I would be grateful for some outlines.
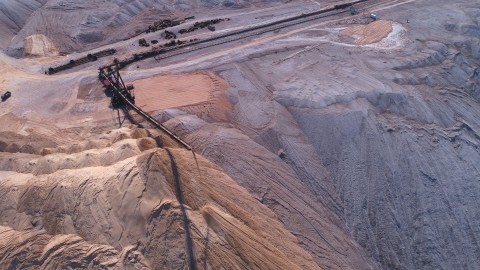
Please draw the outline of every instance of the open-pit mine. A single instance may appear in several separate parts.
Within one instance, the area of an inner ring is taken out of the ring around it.
[[[331,269],[480,270],[480,3],[476,0],[368,0],[348,1],[326,0],[115,0],[0,0],[0,269],[279,269]]]

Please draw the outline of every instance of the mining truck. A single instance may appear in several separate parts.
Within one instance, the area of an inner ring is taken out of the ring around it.
[[[7,99],[11,97],[11,93],[10,91],[6,91],[1,97],[2,102],[6,101]]]

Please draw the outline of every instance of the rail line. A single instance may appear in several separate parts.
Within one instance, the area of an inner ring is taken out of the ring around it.
[[[224,34],[197,41],[189,42],[169,48],[162,47],[154,50],[136,54],[129,58],[119,61],[120,69],[132,63],[152,57],[158,60],[163,59],[177,55],[183,54],[226,43],[266,33],[320,19],[338,15],[348,12],[347,8],[355,5],[357,9],[369,8],[379,3],[385,2],[385,0],[357,0],[359,1],[350,2],[338,5],[328,8],[286,18],[271,22],[253,26],[248,28],[234,31]],[[365,6],[357,6],[360,4],[365,4]],[[108,65],[103,67],[104,68],[108,67]]]
[[[187,53],[222,44],[255,36],[289,27],[324,18],[340,15],[348,11],[347,8],[354,6],[358,9],[366,9],[374,7],[376,5],[390,5],[391,2],[398,2],[394,0],[389,2],[385,0],[358,0],[356,1],[340,4],[325,9],[309,12],[278,20],[249,27],[245,29],[237,30],[205,39],[189,42],[185,42],[174,47],[162,47],[149,51],[135,54],[128,58],[119,61],[120,69],[132,63],[153,57],[157,60],[159,60],[178,55]],[[52,74],[78,66],[97,59],[97,58],[106,56],[116,53],[115,49],[110,49],[87,55],[87,56],[76,60],[72,60],[68,63],[57,67],[51,68],[46,72]]]
[[[157,61],[171,57],[223,44],[238,40],[244,39],[249,37],[256,36],[266,33],[271,32],[289,27],[324,18],[340,15],[348,11],[343,10],[338,12],[339,8],[332,8],[326,9],[281,20],[261,25],[238,31],[236,31],[222,35],[174,47],[175,48],[162,49],[156,53],[154,57]],[[368,9],[378,5],[382,6],[387,5],[389,6],[392,2],[395,3],[400,1],[398,0],[394,0],[386,4],[384,0],[363,0],[339,5],[344,9],[348,7],[362,3],[367,5],[355,8],[360,9]],[[194,46],[196,45],[204,45],[202,46]],[[148,58],[147,56],[142,59]],[[153,52],[147,52],[151,54]]]

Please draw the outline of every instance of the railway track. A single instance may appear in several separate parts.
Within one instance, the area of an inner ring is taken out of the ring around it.
[[[120,67],[122,68],[132,63],[153,57],[158,61],[159,60],[215,46],[239,40],[290,27],[325,18],[330,18],[335,16],[340,17],[342,14],[349,13],[349,7],[355,4],[356,10],[362,10],[369,9],[381,4],[385,4],[392,2],[403,1],[399,0],[388,1],[384,0],[360,0],[330,7],[325,9],[309,12],[267,23],[257,25],[244,29],[234,31],[205,39],[187,43],[169,48],[162,48],[138,54],[126,59],[119,61]]]
[[[325,14],[310,18],[300,21],[293,23],[276,24],[256,30],[248,31],[240,33],[234,33],[217,37],[214,37],[191,44],[187,44],[181,47],[177,47],[159,54],[154,57],[157,61],[174,56],[183,54],[207,48],[216,46],[227,43],[261,35],[266,33],[271,32],[293,26],[302,24],[307,22],[316,20],[337,15],[343,14],[345,11],[332,14]]]
[[[286,28],[325,18],[339,17],[344,14],[350,11],[348,10],[341,10],[334,7],[306,14],[304,14],[278,21],[249,28],[241,31],[237,31],[195,42],[160,51],[153,57],[158,61],[171,57],[211,47],[251,37],[258,36],[265,33],[272,32]],[[364,0],[345,4],[344,9],[354,5],[357,10],[361,10],[372,9],[378,7],[384,8],[394,4],[403,2],[405,0],[395,0],[391,1],[379,0]]]
[[[153,57],[158,60],[207,48],[267,33],[321,19],[325,18],[340,17],[341,15],[349,12],[349,7],[354,5],[357,10],[364,10],[371,9],[377,6],[383,7],[387,7],[395,3],[400,3],[405,0],[395,0],[391,1],[383,0],[359,0],[329,7],[325,9],[304,13],[294,16],[266,23],[256,25],[243,29],[211,37],[206,39],[189,42],[173,47],[162,47],[154,50],[136,54],[128,58],[119,61],[120,69],[132,63]],[[54,68],[49,68],[47,74],[54,74],[89,62],[94,61],[98,58],[114,54],[116,49],[111,49],[99,52],[76,60],[72,60],[68,63]]]

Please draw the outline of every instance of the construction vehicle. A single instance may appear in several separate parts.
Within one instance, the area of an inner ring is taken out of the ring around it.
[[[148,47],[150,46],[147,42],[145,38],[143,38],[138,41],[139,45],[139,46],[144,47]]]
[[[186,29],[180,29],[178,33],[181,34],[189,33],[202,28],[202,29],[205,28],[209,29],[211,31],[215,31],[215,27],[213,25],[221,22],[231,20],[228,18],[224,19],[216,19],[198,22],[195,22],[193,25]]]
[[[124,99],[121,97],[124,96],[130,103],[135,104],[134,86],[130,82],[129,84],[125,84],[119,72],[119,63],[118,59],[114,59],[114,64],[109,66],[100,68],[99,77],[103,84],[105,88],[106,93],[111,94],[111,102],[112,108],[117,109],[126,106]]]
[[[1,97],[2,102],[6,101],[7,99],[11,97],[11,93],[10,91],[6,91]]]
[[[376,21],[377,19],[377,15],[373,13],[372,14],[371,12],[370,17],[373,21]]]
[[[176,26],[185,23],[186,21],[195,19],[195,16],[190,16],[183,19],[176,18],[174,19],[165,19],[154,22],[152,25],[148,26],[148,28],[146,31],[146,33],[154,32],[160,30],[162,30],[166,28]]]
[[[176,34],[170,31],[166,30],[165,30],[163,34],[162,32],[162,36],[166,39],[176,39]]]

